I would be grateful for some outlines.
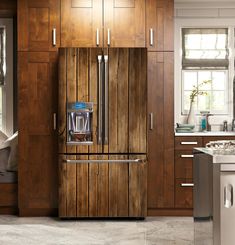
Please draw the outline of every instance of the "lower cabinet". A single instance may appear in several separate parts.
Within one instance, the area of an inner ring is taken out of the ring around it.
[[[61,155],[59,161],[59,217],[63,218],[76,217],[145,217],[147,214],[147,187],[146,170],[147,165],[145,161],[137,163],[111,163],[107,162],[93,163],[67,163]],[[94,159],[94,156],[84,156],[79,158],[79,160]]]

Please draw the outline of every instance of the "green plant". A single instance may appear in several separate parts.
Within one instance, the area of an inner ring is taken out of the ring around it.
[[[211,80],[206,80],[204,81],[197,86],[194,85],[190,95],[190,101],[191,103],[195,101],[195,97],[199,95],[207,95],[207,92],[203,91],[199,91],[200,87],[202,87],[204,85],[208,84],[212,82]]]

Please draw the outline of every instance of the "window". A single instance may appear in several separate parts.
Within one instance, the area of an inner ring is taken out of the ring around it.
[[[228,87],[229,75],[228,77],[229,61],[228,36],[228,28],[182,28],[182,62],[181,71],[182,93],[181,114],[185,116],[188,112],[190,104],[190,94],[193,88],[198,87],[199,91],[203,92],[204,95],[198,95],[195,102],[197,114],[200,114],[200,111],[209,111],[214,114],[228,114]],[[212,81],[203,85],[203,81]]]

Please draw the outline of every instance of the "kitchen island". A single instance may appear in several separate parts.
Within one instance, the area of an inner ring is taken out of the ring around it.
[[[194,186],[193,196],[194,202],[194,230],[195,234],[194,239],[195,245],[203,244],[210,245],[228,245],[233,244],[234,240],[235,212],[235,208],[233,199],[235,184],[235,155],[225,150],[214,151],[214,150],[206,148],[195,148],[194,151],[193,170]]]

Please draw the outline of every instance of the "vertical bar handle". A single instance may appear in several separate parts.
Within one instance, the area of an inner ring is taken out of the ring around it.
[[[150,113],[150,130],[153,130],[154,128],[153,114],[154,113]]]
[[[153,46],[154,44],[154,35],[153,28],[150,28],[149,35],[150,33],[149,41],[150,39],[150,46]]]
[[[229,184],[225,186],[224,189],[224,207],[227,208],[231,208],[233,205],[233,186],[230,184]]]
[[[98,144],[102,144],[102,56],[100,55],[98,55]]]
[[[52,45],[55,46],[56,46],[56,28],[53,28],[52,31]]]
[[[111,33],[110,29],[107,29],[107,45],[110,46],[111,40]]]
[[[99,29],[97,27],[96,34],[96,46],[99,46]]]
[[[108,144],[108,137],[109,121],[108,112],[109,106],[108,108],[109,103],[108,84],[108,55],[104,55],[105,72],[105,125],[104,132],[105,130],[104,135],[104,144]]]
[[[57,114],[55,113],[53,113],[53,129],[56,130],[57,128]]]

